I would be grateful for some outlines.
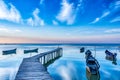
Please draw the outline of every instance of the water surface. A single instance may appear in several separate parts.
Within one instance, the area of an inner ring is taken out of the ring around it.
[[[88,49],[92,51],[92,55],[97,59],[100,65],[99,74],[97,75],[92,75],[86,70],[85,53],[80,53],[79,51],[80,47],[78,46],[63,46],[64,51],[63,53],[63,57],[56,61],[48,67],[48,70],[51,75],[54,79],[55,80],[120,80],[120,52],[118,48],[118,46],[84,46],[87,51]],[[113,64],[113,62],[105,59],[106,54],[105,56],[105,50],[107,49],[112,52],[116,52],[118,55],[117,54],[117,59],[116,64]]]
[[[95,45],[97,46],[93,45],[59,45],[59,47],[62,47],[63,49],[63,55],[61,58],[57,60],[52,64],[47,67],[47,69],[50,74],[53,78],[55,80],[107,80],[105,79],[112,80],[120,80],[120,50],[118,47],[118,45],[106,45],[108,46],[100,45],[101,46]],[[35,45],[31,44],[27,45],[21,45],[17,44],[19,45],[1,45],[0,48],[0,80],[14,80],[16,74],[20,64],[21,64],[23,58],[29,57],[35,55],[39,53],[45,52],[56,48],[58,47],[58,45],[38,45],[40,44]],[[84,53],[80,53],[80,48],[84,46],[86,51],[88,49],[92,51],[92,55],[97,59],[100,65],[99,74],[100,75],[92,75],[86,70],[85,55]],[[111,62],[113,61],[106,60],[105,57],[105,50],[107,49],[112,52],[116,52],[118,54],[117,57],[116,65]],[[9,55],[2,55],[2,51],[4,50],[15,49],[13,48],[17,48],[17,54]],[[38,53],[25,54],[22,52],[26,49],[36,49],[34,48],[39,48],[39,49]]]

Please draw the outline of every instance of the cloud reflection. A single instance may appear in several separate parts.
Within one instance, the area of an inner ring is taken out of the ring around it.
[[[73,63],[67,63],[66,66],[61,66],[57,68],[57,71],[62,78],[62,80],[79,80],[79,78],[77,74],[77,71]]]

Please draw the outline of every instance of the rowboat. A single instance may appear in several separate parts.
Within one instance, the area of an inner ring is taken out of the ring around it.
[[[86,67],[88,71],[92,74],[97,74],[99,71],[100,66],[97,60],[91,55],[86,59]]]
[[[83,53],[85,50],[85,48],[83,47],[81,48],[80,49],[80,53]]]
[[[16,47],[15,49],[2,51],[4,53],[1,55],[5,55],[16,54]]]
[[[38,53],[38,48],[34,49],[28,50],[24,50],[24,53],[30,53],[34,52]]]
[[[86,68],[88,71],[89,72],[92,74],[97,74],[99,71],[100,66],[97,60],[92,56],[92,52],[89,50],[88,49],[85,53],[86,63]]]
[[[106,58],[112,60],[116,60],[117,53],[113,53],[107,50],[105,51],[106,57]]]

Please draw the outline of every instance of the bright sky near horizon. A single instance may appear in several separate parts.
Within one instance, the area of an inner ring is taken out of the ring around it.
[[[0,43],[120,43],[120,0],[0,0]]]

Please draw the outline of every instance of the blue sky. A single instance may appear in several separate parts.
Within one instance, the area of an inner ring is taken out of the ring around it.
[[[120,41],[120,0],[0,0],[0,43],[47,43],[45,42],[52,43],[80,43],[119,43]]]

